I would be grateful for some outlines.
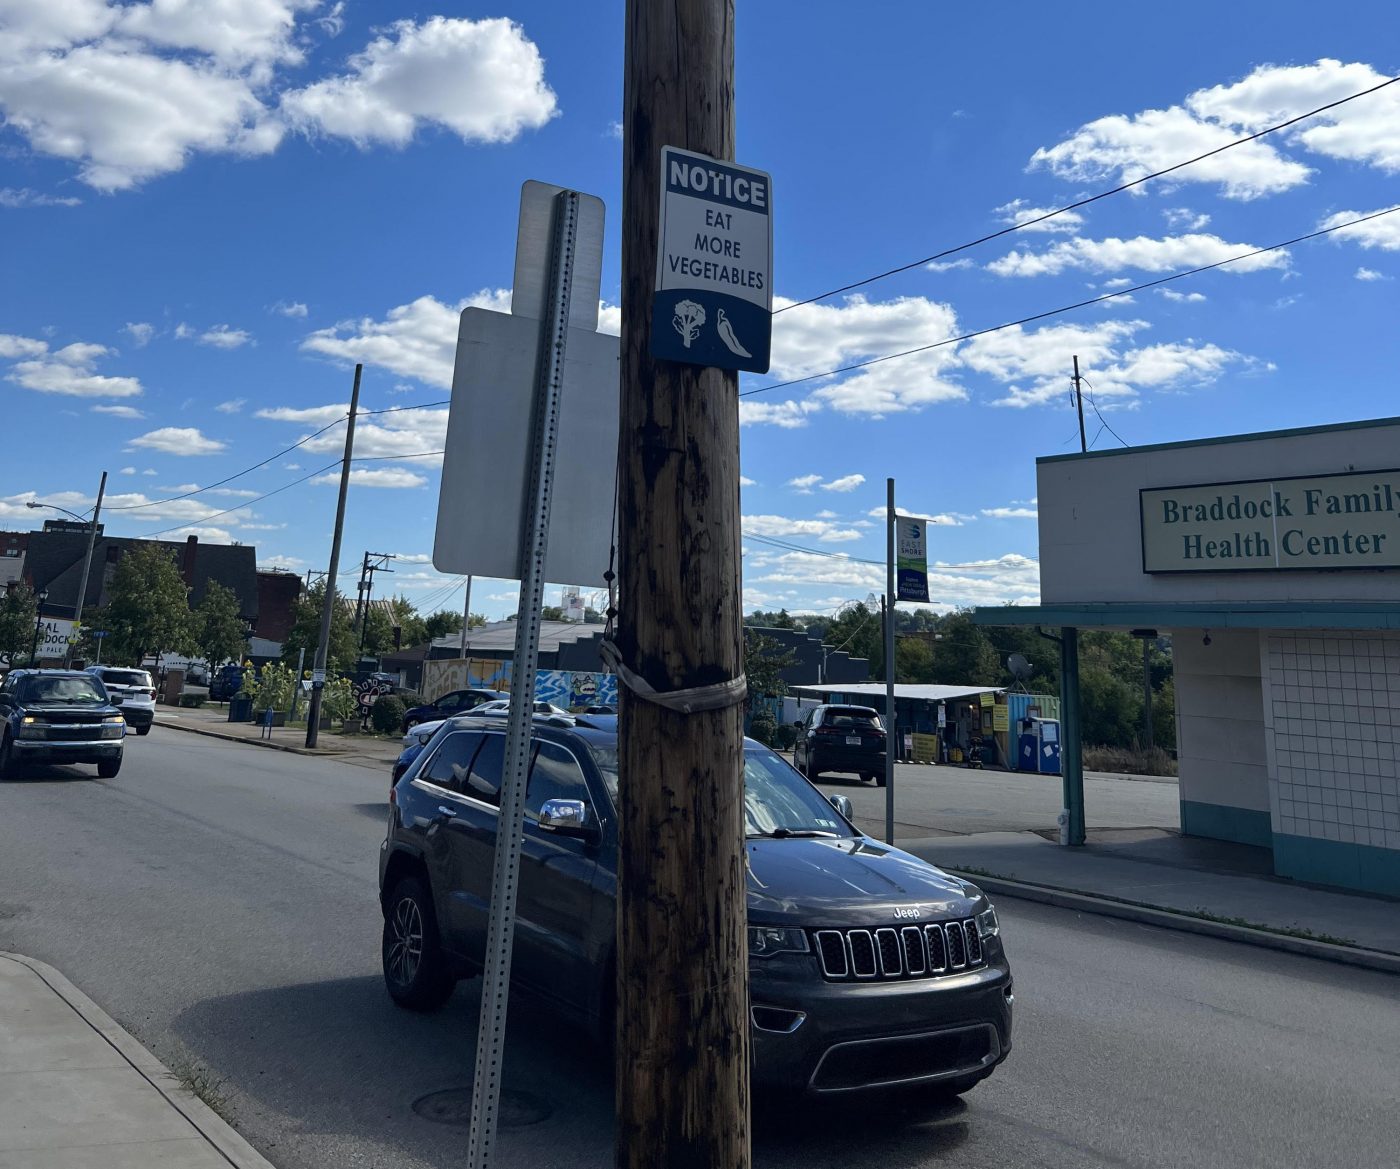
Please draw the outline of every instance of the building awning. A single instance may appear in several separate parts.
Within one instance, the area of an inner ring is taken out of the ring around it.
[[[1048,603],[1037,606],[978,607],[970,615],[975,624],[986,626],[1035,626],[1130,630],[1136,628],[1173,629],[1208,628],[1299,629],[1400,629],[1400,603],[1384,602],[1266,602],[1152,603]]]
[[[896,684],[894,690],[895,700],[907,700],[937,702],[976,697],[983,694],[1004,692],[1004,688],[992,686],[979,686],[920,684]],[[803,696],[818,697],[835,694],[883,699],[886,693],[886,683],[835,683],[826,685],[798,685],[788,687],[792,692]]]

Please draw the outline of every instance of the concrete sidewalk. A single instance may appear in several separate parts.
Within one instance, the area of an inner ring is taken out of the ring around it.
[[[271,1169],[271,1165],[217,1115],[178,1082],[177,1078],[55,969],[20,955],[0,953],[0,1169],[230,1169]]]
[[[305,727],[272,728],[270,732],[256,723],[230,723],[227,718],[227,707],[222,705],[194,708],[157,705],[155,720],[157,726],[304,755],[340,757],[347,761],[388,769],[403,749],[399,738],[388,739],[365,735],[343,735],[338,732],[321,731],[316,748],[305,748]]]
[[[951,871],[961,873],[993,894],[1013,896],[1256,944],[1400,974],[1400,900],[1305,885],[1272,875],[1269,850],[1147,829],[1092,832],[1090,844],[1074,848],[1061,846],[1034,832],[993,832],[899,840],[901,848]]]

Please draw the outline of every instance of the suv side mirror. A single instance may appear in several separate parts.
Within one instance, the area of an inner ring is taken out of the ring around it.
[[[583,800],[563,799],[551,799],[544,802],[539,813],[538,824],[539,828],[563,835],[588,838],[596,836],[597,830],[590,822],[588,805]]]
[[[854,811],[852,802],[849,797],[843,794],[834,794],[828,798],[833,807],[844,817],[848,820],[853,821],[854,815]]]

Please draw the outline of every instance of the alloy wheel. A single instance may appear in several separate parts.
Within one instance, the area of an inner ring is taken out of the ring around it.
[[[424,937],[423,919],[417,903],[411,898],[404,898],[396,906],[392,920],[392,940],[388,957],[389,974],[399,985],[406,986],[413,982],[421,963]]]

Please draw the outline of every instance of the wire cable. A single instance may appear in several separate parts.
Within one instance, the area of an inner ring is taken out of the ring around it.
[[[158,536],[200,525],[219,517],[241,510],[305,482],[317,475],[333,469],[341,464],[342,460],[338,459],[331,463],[273,490],[229,508],[209,515],[193,518],[169,528],[142,534],[141,539],[153,539]]]
[[[750,396],[833,376],[1020,326],[1107,301],[1229,265],[1256,256],[1280,250],[1400,211],[1400,204],[1364,216],[1208,264],[1185,270],[1164,277],[1000,324],[962,334],[922,346],[853,363],[834,369],[747,390],[740,393],[740,397]]]
[[[450,405],[450,399],[420,404],[394,407],[375,410],[357,410],[357,417],[364,417],[392,413],[418,410]]]
[[[347,414],[277,453],[245,469],[209,485],[164,499],[151,501],[132,505],[109,505],[105,510],[110,511],[143,509],[189,498],[193,496],[213,490],[264,466],[276,459],[302,446],[306,443],[345,421]]]
[[[1091,407],[1101,423],[1100,431],[1095,435],[1095,442],[1104,429],[1106,429],[1126,448],[1130,445],[1117,433],[1103,416],[1098,407],[1092,392],[1088,397]],[[1085,377],[1080,379],[1092,388],[1092,384]]]
[[[752,541],[776,547],[782,550],[841,560],[851,563],[866,564],[884,568],[886,561],[854,556],[846,553],[834,552],[806,547],[776,538],[745,533],[742,538],[746,541]],[[980,562],[953,564],[929,564],[929,572],[949,569],[975,571],[990,571],[1003,567],[998,560]],[[1021,559],[1029,563],[1039,563],[1039,557],[1022,556]]]
[[[773,315],[835,296],[959,253],[1034,225],[1198,163],[1232,148],[1252,142],[1302,121],[1383,89],[1400,81],[1400,77],[1393,77],[1367,89],[1309,111],[1191,158],[1080,200],[965,243],[780,308]]]

